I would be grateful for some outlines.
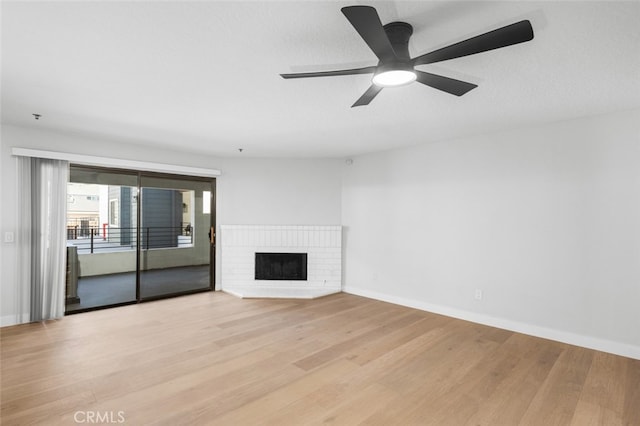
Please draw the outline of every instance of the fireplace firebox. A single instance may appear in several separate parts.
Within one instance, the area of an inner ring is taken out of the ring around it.
[[[261,253],[255,252],[255,280],[288,280],[307,281],[307,253]]]

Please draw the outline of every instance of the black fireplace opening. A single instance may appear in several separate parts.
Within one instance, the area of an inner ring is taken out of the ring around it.
[[[255,280],[294,280],[307,281],[307,253],[259,253],[255,252]]]

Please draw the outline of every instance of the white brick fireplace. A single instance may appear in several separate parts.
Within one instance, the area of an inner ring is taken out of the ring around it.
[[[342,226],[235,225],[221,225],[221,234],[219,238],[221,245],[221,278],[222,290],[240,297],[312,298],[319,297],[341,291],[342,251],[341,247],[342,237]],[[257,252],[276,253],[307,253],[307,280],[255,280],[255,256]]]

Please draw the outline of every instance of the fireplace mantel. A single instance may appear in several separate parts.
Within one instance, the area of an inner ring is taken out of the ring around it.
[[[310,225],[222,225],[219,240],[221,247],[221,272],[222,290],[239,297],[276,298],[316,298],[341,291],[342,260],[342,226]],[[303,281],[299,280],[255,280],[255,255],[257,253],[307,253],[307,279]]]

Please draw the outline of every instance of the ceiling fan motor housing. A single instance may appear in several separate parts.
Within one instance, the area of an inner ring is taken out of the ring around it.
[[[395,52],[399,62],[404,63],[409,63],[411,60],[408,48],[408,42],[413,32],[413,28],[410,24],[403,22],[393,22],[386,24],[383,28]]]

